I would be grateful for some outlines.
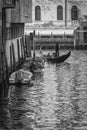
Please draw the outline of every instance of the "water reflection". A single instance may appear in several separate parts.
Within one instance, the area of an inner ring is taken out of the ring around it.
[[[34,79],[33,80],[34,84],[32,87],[26,86],[10,86],[8,95],[8,99],[10,99],[5,103],[7,104],[2,105],[3,103],[0,104],[0,117],[1,115],[0,122],[0,128],[8,129],[25,130],[77,130],[82,130],[87,129],[87,79],[87,64],[87,53],[82,51],[73,51],[71,57],[65,62],[59,65],[46,63],[45,65],[45,69],[41,75],[36,75]],[[63,53],[67,53],[65,52],[60,52]]]

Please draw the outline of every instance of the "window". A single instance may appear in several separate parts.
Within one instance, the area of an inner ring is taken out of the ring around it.
[[[76,6],[73,6],[71,10],[71,19],[74,20],[78,20],[78,10]]]
[[[41,10],[40,6],[36,6],[35,9],[35,20],[41,20]]]
[[[57,20],[63,20],[63,7],[62,6],[58,6],[57,9]]]

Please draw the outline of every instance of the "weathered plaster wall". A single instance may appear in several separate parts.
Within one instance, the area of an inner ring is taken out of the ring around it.
[[[74,5],[78,7],[78,12],[79,18],[83,16],[83,15],[87,15],[87,1],[86,3],[87,0],[81,0],[83,1],[80,0],[80,3],[79,1],[77,2],[78,1],[74,2],[70,3],[71,2],[67,2],[68,8],[67,7],[68,13],[67,11],[68,15],[68,20],[71,20],[71,9],[73,5],[74,7]]]
[[[50,23],[59,26],[65,26],[65,0],[32,0],[32,18],[33,24],[37,24],[48,23],[49,26]],[[83,1],[79,0],[81,1],[77,0],[79,1],[75,0],[77,1],[74,0],[74,2],[69,2],[69,0],[67,0],[67,26],[77,26],[79,25],[79,21],[72,21],[71,18],[71,9],[73,5],[76,5],[78,8],[78,12],[79,20],[82,16],[83,18],[83,15],[87,15],[87,2],[86,2],[87,0],[81,0]],[[41,8],[41,21],[35,21],[35,6],[37,6],[38,4]],[[63,7],[63,20],[57,20],[57,7],[58,5],[62,5]]]
[[[54,21],[55,24],[58,24],[57,17],[57,7],[58,5],[62,5],[63,7],[63,15],[64,14],[65,10],[65,7],[64,0],[33,0],[32,4],[33,2],[32,6],[33,4],[32,11],[32,21],[35,22],[36,22],[35,19],[35,6],[39,5],[41,8],[41,23],[45,22]],[[60,19],[60,21],[63,26],[64,23],[65,15],[64,15],[63,16],[63,20],[61,21]]]
[[[56,21],[57,19],[57,6],[59,5],[63,5],[63,9],[64,7],[64,0],[34,0],[33,3],[33,20],[35,20],[35,16],[34,18],[35,14],[35,6],[39,5],[41,8],[42,17],[41,18],[42,21],[53,21],[51,20]]]
[[[8,34],[8,38],[6,40],[6,49],[5,47],[6,51],[6,56],[8,64],[9,67],[10,65],[11,58],[10,55],[10,46],[12,46],[13,44],[14,48],[14,52],[15,54],[14,53],[15,57],[15,61],[18,62],[18,52],[17,39],[19,39],[19,46],[20,54],[20,58],[22,58],[23,52],[21,52],[21,44],[20,40],[23,36],[24,39],[24,33],[23,31],[24,27],[24,23],[27,22],[28,22],[28,23],[32,21],[32,0],[18,0],[17,2],[16,0],[16,4],[15,8],[10,9],[6,9],[6,25]],[[18,32],[17,29],[15,29],[16,26],[18,26]],[[12,31],[13,35],[13,37],[10,32]],[[13,29],[11,28],[10,30],[10,27],[13,27]],[[21,33],[20,31],[21,29]],[[14,32],[13,30],[14,29]]]
[[[16,7],[15,8],[11,10],[11,15],[12,13],[11,18],[11,22],[14,23],[20,23],[31,22],[32,20],[32,0],[18,0],[20,1],[16,1]]]

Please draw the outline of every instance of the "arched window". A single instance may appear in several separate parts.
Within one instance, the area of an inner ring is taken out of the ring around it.
[[[36,6],[35,9],[35,20],[41,20],[41,10],[40,6]]]
[[[58,6],[57,9],[57,20],[63,20],[63,7],[62,6]]]
[[[73,6],[71,10],[71,19],[74,20],[78,20],[78,10],[77,6]]]

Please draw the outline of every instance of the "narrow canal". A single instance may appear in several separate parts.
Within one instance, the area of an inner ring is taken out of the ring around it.
[[[7,99],[4,103],[0,102],[0,130],[87,130],[87,51],[72,51],[72,53],[70,57],[63,63],[59,65],[46,63],[43,71],[42,74],[37,74],[33,81],[34,83],[35,84],[31,87],[27,86],[9,86],[8,98]],[[61,51],[61,54],[67,53],[69,51]],[[47,54],[47,51],[43,52]]]

